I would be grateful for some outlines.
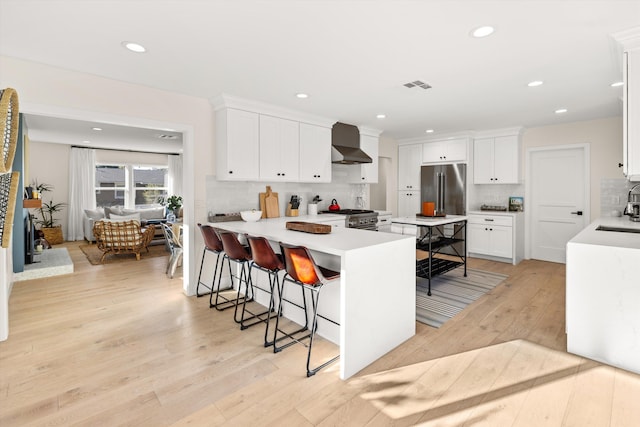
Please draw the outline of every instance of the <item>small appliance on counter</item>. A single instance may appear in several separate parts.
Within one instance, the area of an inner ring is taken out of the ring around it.
[[[640,184],[635,184],[629,191],[628,196],[627,205],[624,212],[625,215],[629,216],[629,219],[634,222],[640,222]]]
[[[482,204],[480,208],[481,211],[507,211],[507,207],[502,205],[490,205]]]

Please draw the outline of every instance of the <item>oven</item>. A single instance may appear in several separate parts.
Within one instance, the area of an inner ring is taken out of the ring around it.
[[[354,209],[343,209],[335,211],[323,211],[320,213],[327,213],[332,214],[345,215],[345,227],[350,228],[364,229],[366,230],[377,231],[378,213],[372,210]]]

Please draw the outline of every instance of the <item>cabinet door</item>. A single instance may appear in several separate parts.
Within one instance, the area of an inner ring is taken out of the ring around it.
[[[217,135],[217,175],[219,180],[257,180],[259,173],[259,119],[258,114],[234,109],[227,109],[218,113],[217,124],[218,128]]]
[[[493,182],[500,184],[517,184],[519,181],[519,147],[518,136],[509,136],[497,137],[494,139],[493,154],[494,164],[493,169],[494,171]]]
[[[493,155],[494,149],[494,138],[483,138],[474,140],[473,158],[474,164],[473,163],[474,175],[474,184],[487,184],[494,183],[494,165]]]
[[[444,150],[442,142],[431,142],[427,143],[424,143],[422,149],[422,163],[437,163],[444,162],[445,160]]]
[[[489,228],[487,225],[467,223],[467,244],[468,252],[473,253],[490,255],[490,243]]]
[[[368,155],[372,158],[372,163],[358,165],[349,168],[349,183],[378,183],[378,143],[378,138],[376,137],[360,134],[360,148]]]
[[[420,212],[420,191],[399,191],[398,196],[398,216],[412,216]]]
[[[422,154],[423,144],[414,144],[412,145],[402,145],[398,147],[398,190],[409,190],[420,191],[420,175],[422,159]]]
[[[299,122],[269,116],[260,115],[260,129],[259,133],[260,137],[260,179],[271,181],[297,181],[299,177]]]
[[[456,139],[454,140],[450,140],[445,142],[445,161],[450,162],[458,162],[467,160],[467,139]]]
[[[640,181],[640,76],[640,48],[628,50],[625,54],[625,66],[624,70],[625,74],[624,98],[623,125],[624,129],[623,136],[624,143],[623,150],[623,170],[628,179],[635,181]]]
[[[512,227],[500,226],[489,226],[490,240],[490,255],[507,258],[513,258],[513,240]]]
[[[300,123],[300,164],[299,177],[301,182],[331,182],[331,129],[319,126],[304,123]]]

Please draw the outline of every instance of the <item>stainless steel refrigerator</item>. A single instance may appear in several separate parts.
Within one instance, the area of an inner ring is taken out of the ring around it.
[[[444,213],[448,215],[466,215],[466,164],[447,164],[445,165],[421,166],[421,202],[434,202],[437,213]]]
[[[434,202],[436,212],[448,215],[466,215],[466,164],[448,164],[444,165],[421,166],[421,202]],[[440,227],[439,233],[447,237],[458,237],[465,232],[460,225],[448,224]],[[464,248],[463,243],[457,243],[449,247],[441,249],[441,253],[456,255],[462,255]]]

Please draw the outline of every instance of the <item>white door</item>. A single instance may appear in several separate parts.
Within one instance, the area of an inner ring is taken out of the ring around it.
[[[531,258],[562,263],[566,263],[566,243],[589,223],[589,183],[588,146],[575,146],[546,149],[535,149],[530,151],[528,174],[531,187],[529,195],[531,207],[531,237],[530,242]]]

